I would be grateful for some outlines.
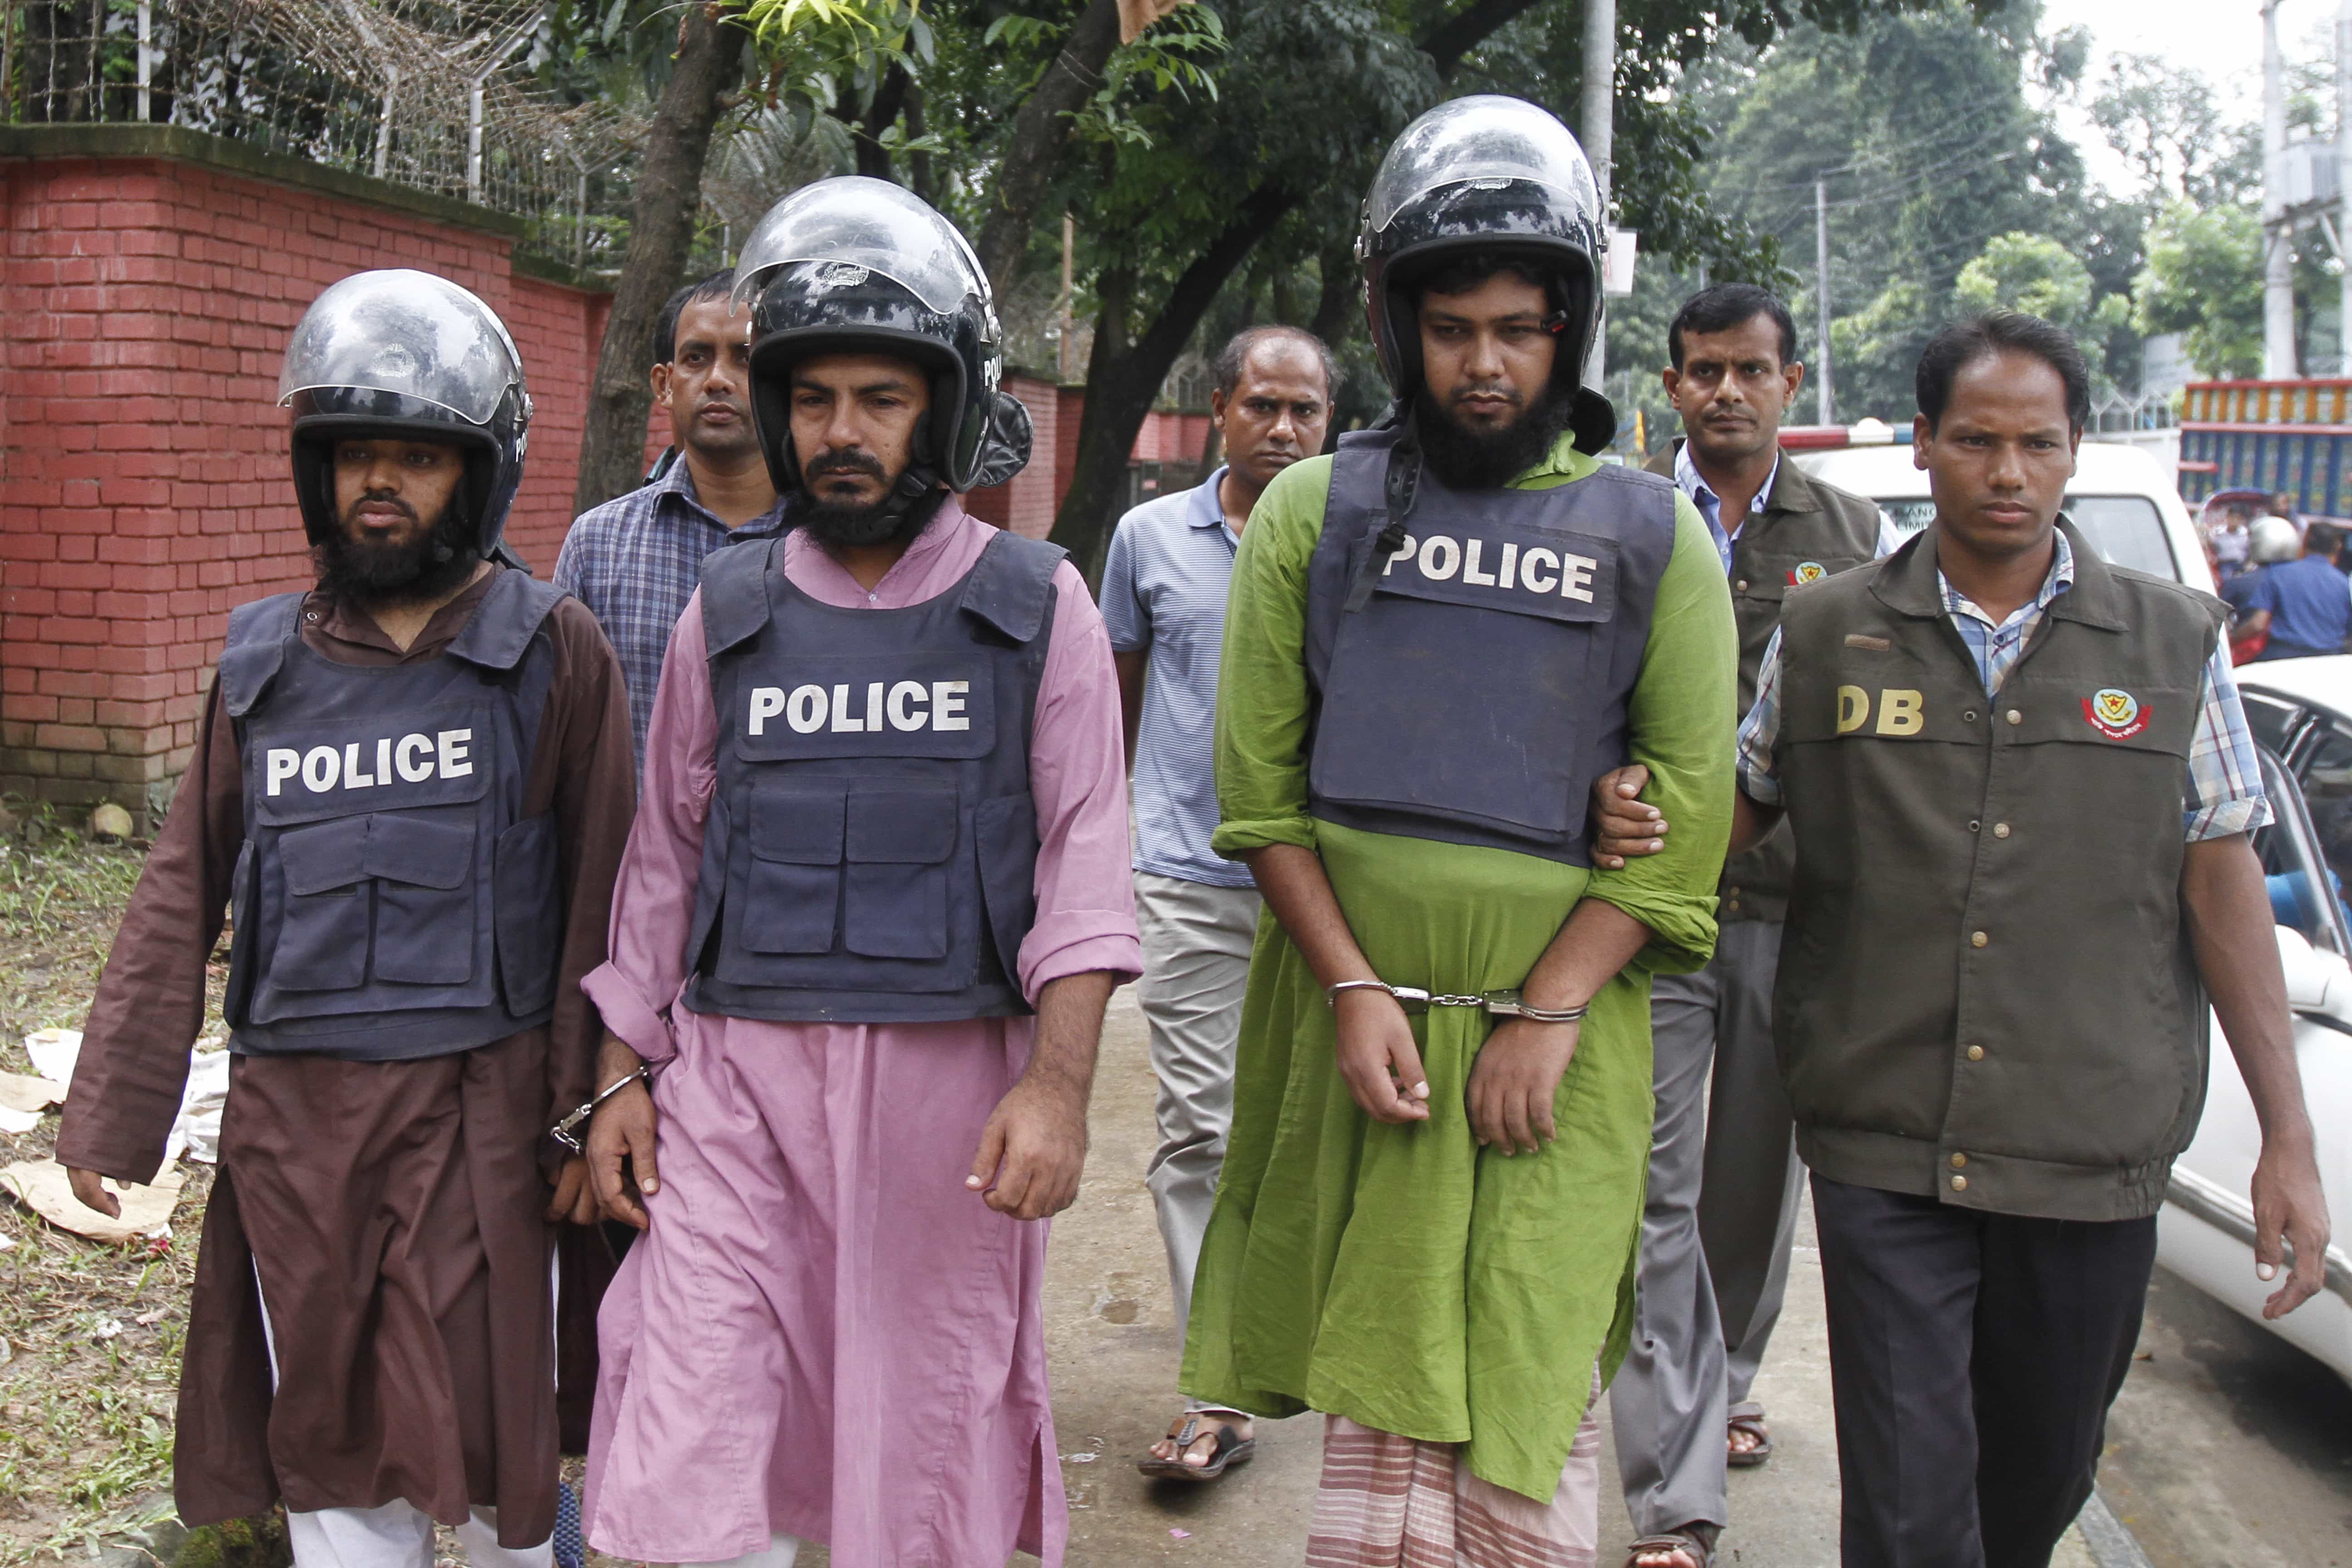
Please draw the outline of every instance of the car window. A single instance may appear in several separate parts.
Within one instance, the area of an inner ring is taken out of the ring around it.
[[[2066,514],[2102,557],[2111,563],[2174,581],[2181,580],[2181,573],[2174,561],[2160,512],[2154,502],[2143,496],[2069,496],[2065,501]]]
[[[2261,848],[2274,915],[2279,923],[2293,925],[2317,947],[2352,957],[2352,939],[2345,935],[2344,889],[2352,874],[2352,734],[2333,724],[2324,731],[2303,771],[2300,791],[2266,749],[2262,754],[2264,788],[2272,798],[2275,821],[2262,836]],[[2324,882],[2331,891],[2325,904],[2313,897],[2313,889]]]
[[[2241,688],[2240,692],[2243,710],[2252,737],[2263,748],[2284,756],[2287,751],[2287,742],[2298,709],[2293,704],[2265,694]]]
[[[2064,502],[2067,515],[2105,561],[2170,580],[2179,581],[2182,576],[2173,558],[2161,515],[2153,501],[2139,496],[2069,496]],[[1926,528],[1935,518],[1936,507],[1932,498],[1880,498],[1876,503],[1885,521],[1903,538]]]

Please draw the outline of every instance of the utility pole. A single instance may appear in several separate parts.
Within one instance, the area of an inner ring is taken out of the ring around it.
[[[2294,342],[2292,223],[2285,205],[2284,152],[2286,134],[2283,59],[2276,20],[2280,0],[2264,0],[2262,9],[2264,32],[2263,148],[2263,185],[2262,209],[2264,246],[2264,379],[2291,379],[2298,374]]]
[[[2339,298],[2338,375],[2352,376],[2352,256],[2345,248],[2352,243],[2352,0],[2340,0],[2336,29],[2336,152],[2338,175],[2337,253],[2343,266]]]
[[[1582,143],[1596,180],[1603,235],[1614,226],[1610,216],[1613,137],[1613,93],[1617,0],[1585,0],[1582,42]],[[1604,312],[1584,371],[1584,384],[1601,388],[1605,372],[1605,316]]]
[[[1816,380],[1817,395],[1817,422],[1824,426],[1834,423],[1833,366],[1831,342],[1831,319],[1826,186],[1826,173],[1817,173],[1815,183],[1816,214],[1817,309],[1818,358]]]

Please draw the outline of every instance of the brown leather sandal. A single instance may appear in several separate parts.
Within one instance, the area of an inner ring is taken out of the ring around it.
[[[1746,1450],[1727,1449],[1727,1463],[1730,1468],[1753,1468],[1764,1465],[1771,1457],[1774,1445],[1761,1405],[1751,1402],[1733,1406],[1728,1414],[1727,1439],[1732,1434],[1745,1434],[1756,1439],[1756,1447]]]
[[[1685,1554],[1696,1568],[1710,1568],[1717,1531],[1713,1526],[1692,1524],[1676,1531],[1664,1531],[1642,1538],[1633,1542],[1626,1558],[1626,1568],[1643,1568],[1639,1560],[1643,1556],[1677,1552]]]
[[[1211,1436],[1213,1449],[1206,1465],[1196,1466],[1184,1463],[1183,1454],[1201,1435],[1201,1416],[1204,1415],[1223,1415],[1230,1414],[1219,1411],[1188,1412],[1180,1429],[1170,1435],[1175,1444],[1176,1458],[1163,1460],[1149,1455],[1136,1463],[1139,1472],[1148,1477],[1204,1482],[1218,1479],[1229,1466],[1246,1463],[1255,1454],[1255,1437],[1239,1437],[1233,1423],[1221,1420]]]

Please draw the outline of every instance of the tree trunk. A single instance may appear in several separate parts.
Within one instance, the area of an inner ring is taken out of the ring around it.
[[[1018,279],[1022,259],[1077,111],[1101,85],[1103,69],[1120,41],[1117,0],[1089,0],[1059,54],[1018,110],[992,185],[990,215],[979,238],[978,253],[998,300],[1009,299]]]
[[[1132,278],[1119,273],[1106,274],[1096,289],[1102,307],[1087,373],[1087,391],[1073,479],[1056,517],[1050,539],[1066,548],[1091,581],[1125,494],[1128,462],[1139,431],[1170,371],[1226,281],[1299,198],[1284,189],[1267,186],[1254,193],[1238,206],[1230,224],[1179,279],[1160,313],[1143,334],[1129,343],[1125,331]]]
[[[893,62],[876,89],[871,102],[861,116],[846,100],[835,112],[851,130],[856,174],[898,184],[891,153],[879,138],[898,117],[907,101],[912,80],[902,63]]]
[[[740,80],[745,38],[740,30],[724,24],[719,6],[709,3],[688,5],[681,24],[677,56],[648,132],[645,163],[635,179],[629,238],[602,345],[586,412],[574,505],[582,512],[639,485],[650,398],[649,370],[656,349],[652,340],[663,305],[684,279],[700,203],[700,187],[721,98]]]

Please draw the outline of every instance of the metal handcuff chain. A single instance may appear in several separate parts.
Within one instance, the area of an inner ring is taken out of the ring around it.
[[[567,1114],[550,1129],[550,1137],[575,1155],[584,1154],[584,1146],[575,1130],[606,1101],[633,1083],[643,1082],[650,1091],[655,1077],[655,1064],[641,1062],[638,1067],[596,1093],[593,1097]]]
[[[1477,994],[1444,994],[1415,987],[1397,986],[1380,980],[1341,981],[1325,988],[1326,1001],[1335,1005],[1339,994],[1348,990],[1367,989],[1386,992],[1411,1016],[1433,1007],[1475,1007],[1498,1017],[1520,1017],[1541,1024],[1563,1024],[1580,1022],[1589,1011],[1589,1004],[1567,1008],[1542,1008],[1525,1003],[1518,989],[1504,989]]]

